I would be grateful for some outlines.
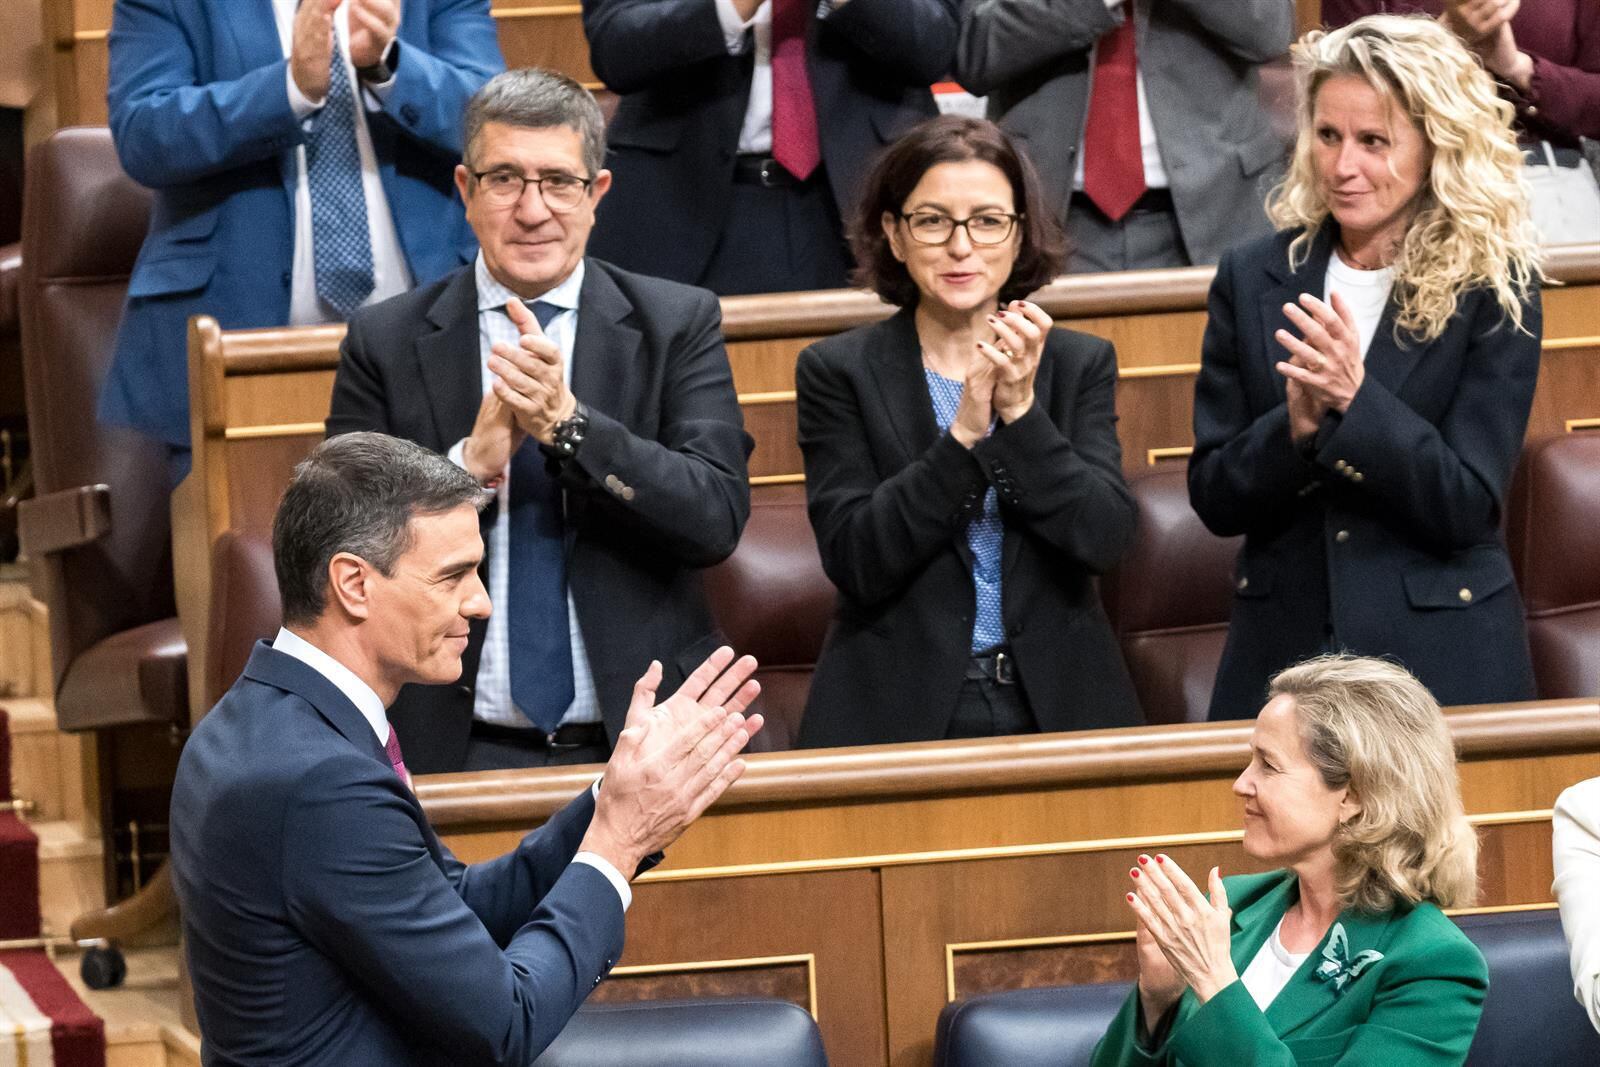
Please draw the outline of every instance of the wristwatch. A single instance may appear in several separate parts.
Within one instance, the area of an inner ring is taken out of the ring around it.
[[[357,77],[364,83],[380,85],[392,79],[397,71],[399,60],[400,43],[398,38],[393,38],[385,48],[377,63],[367,66],[356,68]]]
[[[553,433],[552,450],[559,460],[570,460],[575,456],[587,433],[589,422],[587,411],[582,404],[578,403],[572,415],[556,424]]]

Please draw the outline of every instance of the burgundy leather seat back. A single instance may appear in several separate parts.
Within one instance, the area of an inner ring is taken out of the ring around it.
[[[1538,693],[1542,699],[1592,698],[1600,693],[1600,435],[1571,434],[1534,441],[1525,448],[1508,504],[1507,525],[1508,544],[1525,604]]]
[[[1189,504],[1185,473],[1181,470],[1163,470],[1139,476],[1129,482],[1139,510],[1135,541],[1119,566],[1101,581],[1102,594],[1148,723],[1204,722],[1227,631],[1233,597],[1232,572],[1242,538],[1219,538],[1207,531]]]
[[[757,676],[762,686],[761,710],[769,722],[754,748],[789,749],[798,734],[813,672],[834,607],[835,589],[825,575],[807,514],[803,486],[781,485],[753,489],[751,515],[734,555],[705,574],[713,616],[738,652],[753,654],[762,664]]]
[[[112,525],[109,535],[35,562],[41,594],[49,606],[57,684],[76,655],[107,636],[175,616],[165,447],[131,431],[100,426],[95,417],[97,396],[109,364],[128,280],[145,233],[152,195],[122,172],[108,130],[100,126],[60,129],[32,152],[27,171],[19,302],[34,474],[39,495],[102,483],[110,486]]]
[[[270,540],[260,534],[227,529],[219,537],[212,548],[212,583],[209,622],[207,674],[204,706],[208,711],[241,675],[258,640],[273,638],[281,625],[282,607]]]

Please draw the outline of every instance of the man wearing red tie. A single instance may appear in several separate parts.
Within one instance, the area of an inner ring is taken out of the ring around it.
[[[936,111],[928,86],[948,72],[955,45],[958,0],[584,0],[583,9],[592,65],[599,78],[622,98],[608,131],[608,168],[618,177],[589,246],[596,256],[631,270],[700,285],[720,294],[831,288],[845,285],[850,263],[840,219],[853,209],[858,182],[879,148]]]
[[[1286,150],[1258,101],[1258,68],[1285,53],[1294,28],[1294,0],[963,0],[955,73],[967,90],[988,97],[990,115],[1024,143],[1068,229],[1071,271],[1123,270],[1214,263],[1228,245],[1269,232],[1262,202]]]

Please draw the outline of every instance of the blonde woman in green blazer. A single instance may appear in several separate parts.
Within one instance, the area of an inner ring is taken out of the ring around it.
[[[1094,1066],[1167,1065],[1233,1067],[1381,1064],[1385,1067],[1443,1067],[1464,1062],[1478,1023],[1488,985],[1484,958],[1439,907],[1469,904],[1475,894],[1477,841],[1463,814],[1452,741],[1436,701],[1414,677],[1393,663],[1349,656],[1326,656],[1288,669],[1274,678],[1252,738],[1252,761],[1233,786],[1244,807],[1244,849],[1252,858],[1284,869],[1223,879],[1213,867],[1205,894],[1170,857],[1141,855],[1131,871],[1128,898],[1138,926],[1139,981],[1094,1054]]]

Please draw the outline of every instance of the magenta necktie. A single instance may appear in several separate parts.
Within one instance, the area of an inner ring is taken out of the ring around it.
[[[396,730],[391,726],[385,748],[389,760],[394,771],[409,789],[413,784],[412,778],[404,762],[402,753]]]
[[[816,0],[772,0],[772,157],[797,179],[804,180],[815,171],[821,160],[816,111],[806,65],[806,34],[809,10]]]

